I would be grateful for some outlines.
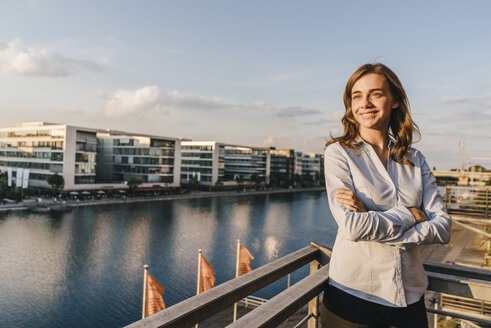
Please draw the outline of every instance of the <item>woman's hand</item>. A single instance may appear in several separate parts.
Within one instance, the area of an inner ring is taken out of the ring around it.
[[[335,198],[339,203],[343,204],[346,208],[355,212],[367,212],[367,210],[364,204],[357,196],[354,192],[348,189],[337,189],[335,194]]]
[[[409,210],[414,217],[416,221],[416,223],[420,223],[428,220],[428,219],[425,213],[417,208],[415,207],[408,207]]]

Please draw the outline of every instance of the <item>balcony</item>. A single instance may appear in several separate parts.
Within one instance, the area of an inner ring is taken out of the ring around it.
[[[305,265],[310,263],[310,274],[302,280],[292,286],[227,326],[232,328],[277,327],[304,306],[308,304],[308,315],[297,324],[297,328],[306,323],[308,328],[318,327],[319,309],[319,296],[327,284],[329,271],[330,250],[315,243],[256,269],[244,275],[217,286],[206,292],[188,299],[151,316],[127,326],[129,328],[153,328],[190,327],[226,309],[255,292]],[[488,304],[491,300],[491,271],[473,269],[460,266],[425,262],[425,267],[429,280],[428,292],[444,293],[448,296],[470,298],[480,304]],[[491,325],[488,313],[481,314],[470,311],[462,311],[458,306],[454,312],[428,308],[427,312],[468,320],[484,326]]]

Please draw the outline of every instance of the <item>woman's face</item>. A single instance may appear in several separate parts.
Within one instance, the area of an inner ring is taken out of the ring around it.
[[[391,111],[400,105],[393,100],[388,84],[384,76],[372,73],[363,76],[354,83],[351,92],[351,106],[354,117],[360,126],[360,132],[364,132],[371,129],[378,130],[384,133],[388,131],[390,122]]]

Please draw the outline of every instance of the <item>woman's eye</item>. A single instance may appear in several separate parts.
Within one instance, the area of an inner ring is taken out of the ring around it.
[[[361,99],[361,96],[359,95],[356,95],[352,96],[353,101],[354,100],[358,100]]]
[[[380,93],[374,93],[370,95],[372,96],[371,97],[375,98],[379,98],[383,95]]]

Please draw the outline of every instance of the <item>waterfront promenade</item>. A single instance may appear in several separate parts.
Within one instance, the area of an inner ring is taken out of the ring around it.
[[[0,204],[0,211],[19,210],[25,210],[39,205],[48,206],[66,205],[75,207],[84,206],[115,204],[121,204],[172,200],[193,199],[215,197],[242,196],[276,194],[280,194],[304,192],[321,191],[325,190],[325,186],[318,186],[320,187],[284,189],[260,190],[232,191],[216,191],[210,192],[200,191],[188,193],[151,197],[153,196],[139,197],[113,198],[107,198],[87,200],[68,200],[63,202],[59,201],[45,201],[41,204],[36,203],[33,201],[27,201],[16,203]]]

